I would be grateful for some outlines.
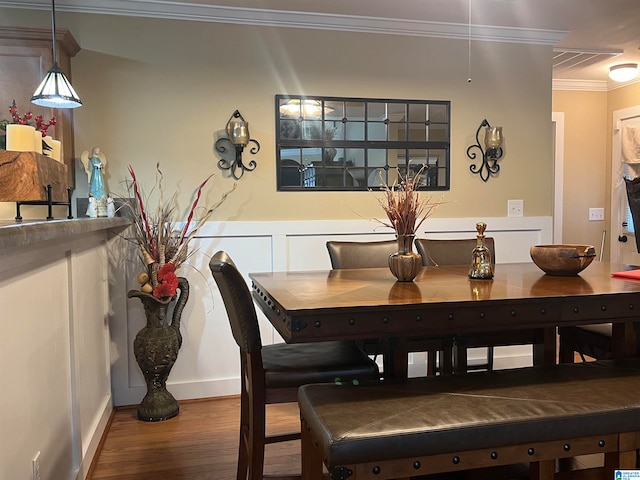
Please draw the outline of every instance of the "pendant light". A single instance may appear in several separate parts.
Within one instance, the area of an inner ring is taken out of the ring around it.
[[[32,96],[31,102],[40,106],[56,108],[76,108],[83,105],[68,79],[58,65],[57,60],[57,48],[55,18],[55,1],[51,0],[52,10],[52,26],[53,48],[53,65]]]

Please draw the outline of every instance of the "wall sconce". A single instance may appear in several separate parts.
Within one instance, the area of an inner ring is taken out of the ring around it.
[[[249,150],[252,155],[256,154],[260,149],[260,144],[255,140],[250,138],[248,124],[237,109],[230,118],[226,126],[226,130],[228,137],[223,137],[217,140],[215,144],[216,151],[220,153],[222,158],[218,161],[218,167],[223,170],[229,170],[234,179],[239,180],[243,175],[245,171],[253,171],[257,165],[255,160],[251,160],[247,166],[242,162],[242,153],[245,147],[250,143],[256,144]],[[224,143],[227,143],[235,149],[235,157],[231,162],[223,156],[227,153],[227,148]]]
[[[502,127],[492,127],[485,118],[480,125],[476,133],[476,144],[469,146],[467,150],[467,157],[474,161],[478,155],[472,150],[478,149],[482,158],[482,162],[479,166],[473,163],[470,167],[470,171],[475,174],[479,174],[483,181],[487,182],[490,176],[497,174],[500,168],[498,161],[503,155],[502,143],[503,145]],[[484,142],[484,150],[479,139],[480,132],[483,127],[486,127]]]

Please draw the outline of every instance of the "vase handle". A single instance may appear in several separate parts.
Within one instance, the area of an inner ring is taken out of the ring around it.
[[[178,287],[180,291],[180,295],[177,301],[174,309],[172,318],[171,327],[179,331],[181,315],[185,305],[189,297],[189,284],[187,279],[183,277],[178,277]]]

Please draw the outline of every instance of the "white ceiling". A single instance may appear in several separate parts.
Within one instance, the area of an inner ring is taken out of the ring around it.
[[[554,80],[607,81],[608,67],[614,64],[631,62],[640,63],[640,0],[173,0],[56,0],[56,10],[103,14],[176,18],[185,20],[270,25],[298,28],[316,28],[422,36],[435,36],[449,38],[468,38],[470,31],[472,40],[512,41],[553,45],[556,50],[568,52],[561,55],[556,53],[563,62],[554,71]],[[50,9],[50,0],[0,0],[0,7],[36,9]],[[567,58],[577,56],[572,62],[578,64],[569,68]],[[469,29],[469,1],[471,2],[471,29]]]

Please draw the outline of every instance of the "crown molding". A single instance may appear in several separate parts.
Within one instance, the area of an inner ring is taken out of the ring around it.
[[[553,79],[552,86],[553,90],[589,91],[608,91],[608,81],[583,80],[563,79]]]
[[[189,3],[161,0],[57,0],[56,11],[154,18],[278,27],[332,30],[353,32],[469,40],[469,26],[465,24],[445,23],[403,19],[387,18],[294,11],[259,9]],[[471,25],[471,40],[548,45],[554,45],[567,35],[567,31],[489,26],[481,25]],[[0,7],[27,9],[50,10],[50,3],[46,0],[0,0]]]
[[[559,79],[554,79],[552,86],[553,90],[582,91],[610,91],[640,82],[640,77],[633,80],[626,82],[603,81],[585,80]]]

